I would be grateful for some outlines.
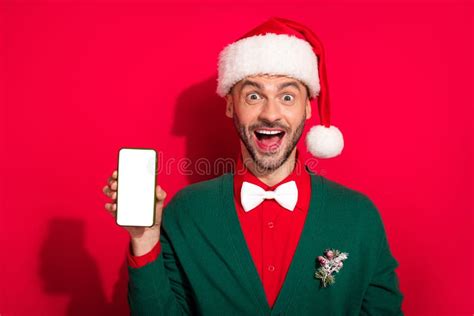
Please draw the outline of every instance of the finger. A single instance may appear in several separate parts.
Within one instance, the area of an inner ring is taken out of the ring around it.
[[[113,180],[110,186],[111,190],[115,191],[117,190],[118,182],[114,180],[114,182]]]
[[[104,186],[103,191],[105,195],[114,200],[116,199],[117,193],[116,191],[112,191],[109,186]]]
[[[107,182],[110,187],[114,181],[115,183],[116,181],[116,179],[112,176],[111,175],[108,179],[108,182]]]
[[[103,187],[103,192],[106,196],[110,197],[110,189],[108,185],[107,185]]]
[[[116,204],[114,203],[106,203],[105,205],[105,209],[111,213],[113,215],[117,214],[116,213]]]
[[[109,186],[111,185],[113,181],[117,180],[117,170],[114,170],[112,174],[108,179],[107,182],[109,185]]]
[[[161,188],[162,187],[158,185],[156,188],[156,194],[157,202],[163,202],[167,195],[167,193]]]

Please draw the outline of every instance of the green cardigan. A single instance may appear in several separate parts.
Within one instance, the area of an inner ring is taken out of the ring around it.
[[[132,315],[382,315],[403,315],[401,309],[402,296],[395,270],[398,265],[389,248],[383,223],[376,207],[367,196],[307,170],[311,176],[312,193],[309,210],[298,245],[283,286],[273,307],[269,307],[261,281],[241,230],[234,203],[233,192],[233,174],[227,173],[213,179],[189,185],[180,191],[169,201],[164,211],[160,241],[163,250],[156,260],[140,268],[128,267],[129,274],[128,299]],[[336,283],[322,288],[320,280],[313,277],[317,267],[316,259],[328,248],[334,248],[349,254],[341,270],[335,274]]]

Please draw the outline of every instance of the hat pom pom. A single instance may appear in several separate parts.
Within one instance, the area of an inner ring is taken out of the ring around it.
[[[344,146],[344,142],[342,133],[337,127],[333,126],[326,127],[323,125],[316,125],[311,128],[308,133],[306,137],[306,145],[310,153],[314,156],[320,158],[331,158],[337,156],[341,153]]]

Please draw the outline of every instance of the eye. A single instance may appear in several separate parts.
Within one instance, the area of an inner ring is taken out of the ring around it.
[[[252,102],[253,102],[257,101],[261,99],[260,95],[257,93],[251,93],[247,95],[247,99]]]
[[[283,94],[283,101],[288,102],[290,102],[294,100],[294,96],[293,96],[289,94],[285,94],[284,96]]]

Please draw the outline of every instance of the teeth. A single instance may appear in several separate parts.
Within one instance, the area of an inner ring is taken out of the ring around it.
[[[282,131],[275,131],[261,130],[257,130],[256,132],[261,134],[274,135],[282,133]]]

